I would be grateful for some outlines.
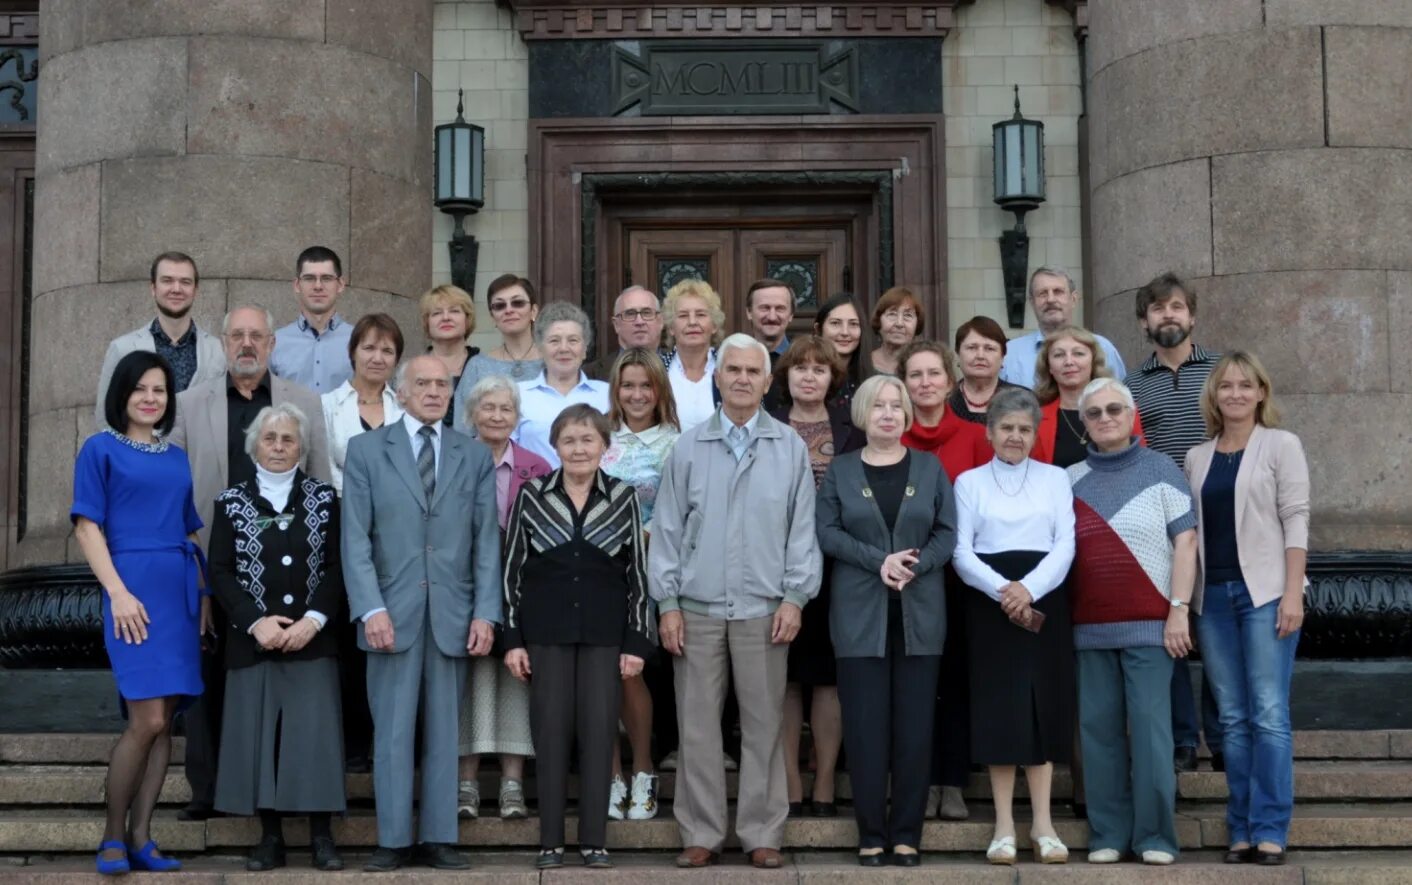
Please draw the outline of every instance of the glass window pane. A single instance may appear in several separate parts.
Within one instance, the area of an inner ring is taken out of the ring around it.
[[[437,135],[437,149],[436,153],[437,167],[436,178],[437,200],[449,198],[451,191],[451,140],[449,130],[441,130]]]
[[[459,128],[454,131],[455,153],[453,194],[458,199],[470,199],[469,169],[470,149],[470,130],[463,128]]]
[[[1006,128],[1006,144],[1005,169],[1007,193],[1011,195],[1022,193],[1023,182],[1021,164],[1021,135],[1018,127],[1012,126]]]

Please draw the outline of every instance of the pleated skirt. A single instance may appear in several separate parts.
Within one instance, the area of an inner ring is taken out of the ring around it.
[[[229,814],[248,816],[264,809],[295,813],[346,811],[340,684],[336,657],[298,661],[265,660],[253,666],[231,670],[227,674],[214,807]]]
[[[530,699],[529,686],[513,678],[500,657],[489,656],[472,659],[460,706],[458,753],[462,755],[501,754],[534,756],[530,724]]]

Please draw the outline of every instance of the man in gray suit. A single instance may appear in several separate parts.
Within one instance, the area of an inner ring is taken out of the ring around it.
[[[365,625],[358,644],[367,654],[368,695],[374,723],[374,773],[379,847],[365,867],[368,871],[394,871],[411,859],[414,748],[419,700],[422,730],[419,860],[438,869],[466,869],[469,863],[453,847],[458,835],[457,784],[459,703],[467,672],[466,655],[481,656],[491,651],[494,624],[501,620],[500,544],[493,465],[487,447],[442,424],[452,393],[450,377],[442,361],[426,354],[409,360],[398,373],[397,392],[405,413],[402,419],[351,439],[344,468],[342,547],[345,582],[352,616]]]

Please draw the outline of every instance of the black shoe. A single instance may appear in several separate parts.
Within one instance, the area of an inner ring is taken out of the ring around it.
[[[210,804],[193,800],[178,813],[178,819],[184,821],[204,821],[216,816],[216,812]]]
[[[425,865],[435,869],[446,870],[462,870],[469,869],[470,865],[467,859],[449,844],[443,843],[422,843],[418,848],[419,861]]]
[[[892,864],[899,867],[915,867],[920,866],[921,860],[920,853],[901,853],[894,851],[891,856]]]
[[[788,817],[796,818],[805,816],[806,812],[803,802],[790,802],[788,805]]]
[[[602,848],[582,848],[580,851],[584,867],[594,869],[610,869],[614,866],[607,851]]]
[[[1225,772],[1226,767],[1223,753],[1219,752],[1213,751],[1211,758],[1211,763],[1213,771],[1220,772]]]
[[[1223,861],[1226,864],[1239,864],[1252,863],[1255,859],[1255,849],[1248,845],[1245,849],[1229,849],[1224,856]]]
[[[1087,820],[1087,808],[1086,803],[1078,801],[1072,801],[1071,804],[1073,813],[1076,819]]]
[[[371,761],[369,757],[365,755],[351,755],[346,758],[345,767],[346,772],[351,773],[367,773],[371,771]]]
[[[860,867],[879,868],[886,865],[886,854],[882,852],[877,852],[879,853],[866,855],[858,854],[858,862]]]
[[[1176,747],[1174,754],[1174,763],[1175,769],[1178,773],[1195,771],[1197,767],[1197,750],[1193,747]]]
[[[246,870],[253,872],[267,871],[286,866],[286,847],[283,839],[271,835],[262,837],[247,859],[245,866]]]
[[[410,848],[388,848],[379,846],[363,867],[364,871],[375,872],[387,872],[396,871],[410,861],[411,852]]]
[[[815,801],[811,803],[810,816],[817,818],[833,818],[838,816],[838,810],[835,802],[825,802]]]
[[[1259,865],[1273,866],[1286,864],[1286,851],[1283,850],[1271,852],[1262,850],[1257,847],[1255,850],[1255,862]]]
[[[540,870],[556,869],[563,867],[563,848],[557,849],[544,849],[537,855],[535,863],[536,868]]]
[[[332,838],[327,836],[316,836],[311,841],[310,849],[312,858],[312,866],[316,869],[323,871],[336,871],[344,869],[344,862],[339,853]]]

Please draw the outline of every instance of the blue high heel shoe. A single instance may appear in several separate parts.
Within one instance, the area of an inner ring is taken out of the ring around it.
[[[96,869],[99,874],[111,876],[130,873],[131,869],[126,846],[120,839],[101,842],[96,857]],[[120,849],[124,852],[119,858],[111,860],[104,859],[103,852],[112,849]]]
[[[181,870],[182,865],[179,860],[167,857],[154,857],[153,852],[159,849],[154,840],[150,840],[140,849],[127,848],[131,869],[141,871],[164,872]]]

